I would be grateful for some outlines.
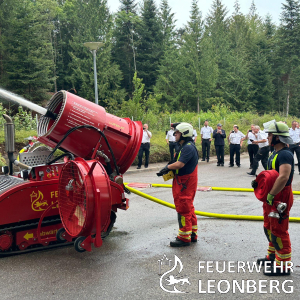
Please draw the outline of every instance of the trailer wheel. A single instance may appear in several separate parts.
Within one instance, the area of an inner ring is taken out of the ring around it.
[[[79,237],[75,240],[74,245],[76,251],[81,253],[86,251],[85,249],[81,247],[82,242],[87,238],[82,236],[80,237]]]
[[[61,243],[66,241],[66,240],[63,236],[64,232],[65,234],[65,230],[63,227],[59,229],[56,234],[56,238],[58,242],[62,242]]]

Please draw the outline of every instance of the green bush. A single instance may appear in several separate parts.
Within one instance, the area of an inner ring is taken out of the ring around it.
[[[36,119],[32,117],[31,113],[25,110],[20,106],[18,108],[18,113],[17,113],[10,117],[12,117],[15,127],[16,130],[24,130],[29,131],[33,130],[36,131],[37,125]],[[0,103],[0,117],[4,114],[10,115],[7,110],[7,109],[4,108],[2,103]],[[3,127],[6,122],[5,120],[2,116],[0,119],[0,128],[4,128]],[[0,139],[1,137],[2,130],[0,130]]]
[[[284,120],[290,125],[294,117],[290,116],[286,118],[278,114],[269,114],[259,115],[253,112],[241,112],[231,111],[225,104],[213,105],[210,111],[205,112],[201,111],[200,113],[178,111],[173,113],[165,112],[158,107],[159,99],[150,94],[147,99],[142,96],[143,87],[141,83],[137,81],[136,85],[138,86],[136,93],[131,101],[124,106],[123,116],[120,111],[114,113],[124,117],[133,117],[130,114],[136,113],[135,117],[144,123],[148,123],[149,129],[153,135],[151,139],[150,162],[169,161],[169,149],[166,143],[165,136],[165,131],[170,129],[170,122],[190,122],[198,132],[198,138],[196,146],[201,156],[201,151],[199,123],[200,122],[200,129],[206,119],[210,122],[209,125],[215,129],[217,123],[223,124],[223,128],[228,136],[234,124],[239,125],[240,131],[246,134],[252,123],[263,127],[263,123],[267,122],[273,119],[277,121]],[[36,129],[36,124],[35,120],[31,120],[31,115],[19,108],[19,112],[13,118],[16,125],[15,139],[17,143],[25,143],[24,138],[37,134],[35,129],[29,130],[31,123]],[[229,146],[226,138],[225,143],[225,154],[229,154]],[[0,129],[0,142],[4,142],[4,131]],[[215,148],[212,141],[211,148],[211,155],[215,155]],[[247,144],[245,140],[241,151],[247,151]],[[0,113],[6,112],[0,102]],[[0,121],[2,127],[4,123],[4,119]]]
[[[287,118],[277,113],[272,113],[260,115],[255,112],[246,111],[242,112],[231,111],[225,104],[213,105],[211,109],[205,112],[201,111],[199,114],[194,112],[184,111],[178,111],[171,113],[164,111],[161,107],[160,111],[157,105],[159,99],[148,97],[153,100],[144,102],[141,106],[140,102],[135,103],[131,100],[126,106],[124,102],[124,109],[113,113],[119,113],[119,116],[132,118],[136,121],[139,120],[149,125],[149,131],[162,131],[169,130],[171,120],[172,123],[181,122],[187,122],[192,124],[199,134],[199,124],[202,128],[205,120],[210,121],[209,125],[215,129],[217,124],[221,123],[226,133],[232,130],[233,125],[237,124],[242,132],[246,133],[252,123],[263,127],[263,123],[267,122],[274,119],[277,121],[287,121],[288,125],[291,125],[292,120],[296,117],[290,116]],[[149,103],[154,103],[154,108],[153,110],[149,108]],[[138,109],[138,113],[134,112]]]
[[[6,166],[6,162],[2,155],[0,153],[0,167],[5,166]]]

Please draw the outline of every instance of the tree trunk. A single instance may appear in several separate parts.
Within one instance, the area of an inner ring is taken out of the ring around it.
[[[3,57],[1,52],[0,54],[0,79],[2,82],[3,78]],[[0,30],[0,38],[1,36],[2,33],[1,32],[1,27]]]
[[[287,118],[289,114],[289,110],[290,94],[290,87],[289,83],[290,81],[290,77],[288,74],[288,81],[287,86],[288,84],[287,96],[286,111],[286,116]]]

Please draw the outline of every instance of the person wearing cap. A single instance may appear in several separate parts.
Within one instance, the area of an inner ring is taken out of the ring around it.
[[[256,172],[259,166],[259,162],[260,160],[265,170],[267,169],[267,165],[269,153],[269,144],[267,135],[265,132],[261,131],[259,126],[255,126],[254,128],[254,132],[255,140],[252,141],[252,143],[257,145],[259,146],[259,150],[255,156],[253,162],[252,172],[247,172],[248,175],[256,175]]]
[[[209,162],[210,150],[210,146],[212,138],[211,137],[213,131],[212,127],[208,126],[208,120],[205,120],[204,125],[201,129],[201,135],[202,153],[202,161],[205,161],[205,157],[207,161],[208,162]]]
[[[289,147],[293,154],[296,153],[298,166],[298,171],[300,175],[300,166],[299,162],[300,158],[300,130],[297,126],[298,121],[294,121],[292,122],[292,126],[289,130],[290,137],[292,138],[293,142],[293,144],[290,144]]]
[[[195,209],[193,203],[197,188],[198,176],[198,153],[195,145],[192,140],[193,128],[189,123],[182,122],[174,124],[175,128],[175,138],[181,147],[178,154],[176,152],[175,162],[167,165],[156,175],[161,176],[168,173],[173,169],[174,175],[172,189],[175,207],[176,208],[179,226],[178,234],[175,240],[170,242],[170,247],[179,247],[190,246],[191,242],[197,242],[197,218],[195,214]]]
[[[270,169],[276,170],[279,174],[267,197],[267,201],[263,203],[264,227],[264,231],[269,244],[267,257],[256,260],[259,263],[271,262],[269,266],[265,266],[264,274],[268,276],[290,275],[290,270],[287,266],[291,260],[291,243],[288,231],[289,223],[289,213],[293,203],[293,194],[291,186],[293,178],[294,168],[294,158],[292,153],[287,146],[288,145],[293,143],[289,133],[289,128],[285,123],[275,122],[271,124],[266,131],[268,134],[268,140],[269,144],[274,146],[274,151],[270,156],[267,163],[269,171]],[[287,204],[287,206],[283,213],[279,213],[279,219],[270,215],[275,196],[279,194],[280,196],[279,201]],[[282,264],[283,268],[279,268]]]
[[[240,166],[240,151],[244,138],[245,140],[245,135],[240,131],[238,125],[234,125],[232,131],[228,137],[228,141],[230,144],[230,162],[229,167],[234,167],[234,153],[236,156],[236,164],[239,168]]]
[[[224,140],[226,137],[225,129],[224,131],[222,128],[222,124],[220,123],[217,124],[217,130],[216,128],[213,132],[214,143],[216,151],[217,159],[217,166],[224,166],[224,144],[225,146]]]
[[[174,132],[174,128],[172,125],[171,128],[167,133],[166,136],[166,141],[169,147],[170,154],[171,160],[171,162],[174,158],[174,149],[176,153],[176,144],[177,144],[175,140]]]
[[[150,140],[152,136],[152,134],[149,130],[148,132],[148,124],[144,124],[143,127],[143,134],[142,141],[138,154],[138,165],[137,169],[141,169],[143,154],[145,151],[145,168],[148,168],[149,159],[150,149]]]

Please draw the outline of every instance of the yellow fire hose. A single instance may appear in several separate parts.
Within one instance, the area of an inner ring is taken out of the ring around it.
[[[221,214],[197,211],[195,209],[195,214],[197,215],[216,218],[226,219],[243,220],[258,221],[262,221],[264,217],[260,216],[241,215],[237,215]],[[133,193],[152,201],[170,208],[175,209],[175,205],[159,199],[155,197],[149,195],[130,187],[125,183],[127,189]],[[237,188],[221,188],[213,187],[212,190],[234,191],[244,191],[250,192],[248,191],[253,191],[253,189]],[[168,187],[168,188],[172,187],[172,185],[162,184],[153,184],[150,186],[155,187]],[[300,218],[291,217],[290,216],[289,221],[294,222],[300,222]]]
[[[212,190],[219,191],[230,191],[247,192],[252,192],[255,190],[251,188],[235,188],[217,187],[211,187]],[[151,184],[152,187],[159,187],[172,188],[172,185],[170,184]],[[300,195],[300,191],[293,191],[293,194],[296,195]]]

